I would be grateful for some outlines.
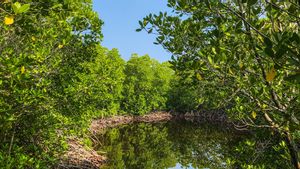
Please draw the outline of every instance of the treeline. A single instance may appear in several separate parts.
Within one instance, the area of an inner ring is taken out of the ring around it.
[[[152,111],[168,109],[166,104],[170,89],[170,83],[174,73],[168,63],[160,63],[146,55],[140,56],[134,54],[128,62],[123,61],[117,49],[108,50],[100,45],[102,37],[101,31],[102,21],[98,18],[98,14],[92,11],[92,0],[66,1],[49,0],[45,1],[34,1],[26,0],[14,1],[6,0],[0,2],[0,35],[0,164],[0,168],[50,168],[56,161],[59,156],[67,147],[67,139],[73,136],[84,138],[83,142],[87,145],[91,143],[87,136],[91,119],[118,114],[144,114]]]

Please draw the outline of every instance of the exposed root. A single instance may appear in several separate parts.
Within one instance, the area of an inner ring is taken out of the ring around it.
[[[128,124],[134,122],[155,122],[166,121],[170,120],[173,116],[170,113],[166,112],[155,112],[157,113],[153,113],[142,116],[116,116],[108,118],[99,119],[92,121],[91,128],[90,126],[90,131],[94,134],[99,133],[97,132],[101,131],[106,128],[115,127],[121,125]]]
[[[106,162],[106,157],[100,155],[94,150],[90,148],[86,147],[79,143],[79,140],[74,139],[70,139],[68,142],[69,146],[68,150],[61,159],[61,160],[57,167],[59,169],[97,169],[103,164]]]

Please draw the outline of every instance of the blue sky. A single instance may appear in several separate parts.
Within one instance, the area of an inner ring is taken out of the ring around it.
[[[97,11],[100,17],[104,22],[102,30],[104,37],[102,45],[110,49],[117,48],[124,59],[128,60],[133,52],[142,55],[148,54],[152,57],[160,61],[166,61],[170,59],[171,55],[159,45],[154,45],[155,37],[154,35],[150,35],[145,32],[134,32],[139,26],[138,21],[150,13],[157,13],[161,11],[171,11],[166,5],[168,0],[94,0],[94,10]]]

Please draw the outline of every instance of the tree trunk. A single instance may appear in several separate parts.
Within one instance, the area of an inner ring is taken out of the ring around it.
[[[286,132],[283,134],[285,134],[284,137],[286,143],[289,150],[289,151],[291,158],[291,162],[295,168],[296,169],[300,169],[300,165],[297,149],[291,137],[290,133]]]

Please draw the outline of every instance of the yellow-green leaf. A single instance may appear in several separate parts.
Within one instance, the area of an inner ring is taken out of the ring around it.
[[[253,110],[251,114],[253,119],[256,119],[257,115],[258,114],[254,111]]]
[[[213,64],[213,61],[211,57],[209,56],[207,57],[210,64]]]
[[[213,48],[212,49],[213,54],[217,54],[216,50],[217,49]]]
[[[18,10],[20,9],[21,5],[19,2],[16,2],[12,5],[13,11],[16,13],[14,14],[18,14]]]
[[[273,79],[274,79],[276,75],[276,71],[275,71],[274,67],[268,72],[267,72],[266,76],[266,80],[269,82],[273,81]]]
[[[244,68],[242,67],[244,66],[242,62],[240,62],[239,65],[240,69]]]
[[[198,73],[197,72],[196,77],[199,81],[203,80],[203,79],[200,73]]]
[[[22,13],[27,12],[30,8],[30,4],[26,4],[22,5],[18,10],[18,13]]]
[[[233,75],[233,70],[232,72],[231,68],[229,68],[229,73]]]
[[[220,69],[220,66],[216,65],[214,65],[212,66],[216,69]]]
[[[268,106],[269,105],[263,104],[262,107],[264,109],[266,109]]]
[[[60,49],[64,47],[61,43],[58,47]]]
[[[25,68],[26,67],[22,66],[20,71],[21,71],[22,74],[26,73],[25,72]]]

